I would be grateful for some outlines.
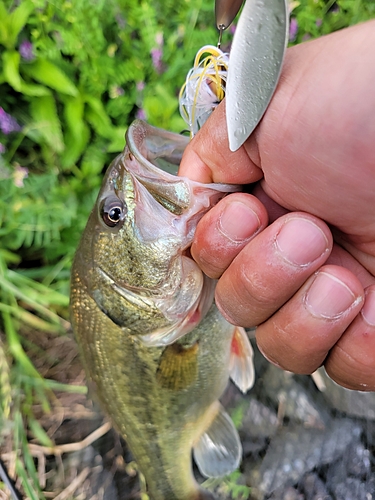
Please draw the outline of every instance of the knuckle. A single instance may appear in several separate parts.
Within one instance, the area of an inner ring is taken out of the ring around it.
[[[220,277],[226,268],[225,264],[222,262],[221,258],[219,258],[214,254],[207,249],[202,249],[198,252],[194,252],[194,258],[202,270],[208,277],[216,279]]]
[[[281,368],[288,371],[301,374],[311,374],[322,364],[327,354],[327,350],[320,346],[310,342],[305,342],[308,337],[308,332],[305,332],[306,338],[302,340],[299,326],[288,320],[284,321],[277,316],[275,318],[271,318],[257,328],[257,341],[261,351],[266,353],[266,358],[271,360]]]
[[[346,349],[337,344],[332,350],[325,363],[325,368],[330,378],[340,385],[352,390],[367,391],[375,391],[375,357],[362,356],[358,353],[353,352],[349,349]]]
[[[249,300],[257,307],[261,309],[267,309],[271,306],[275,309],[279,308],[280,296],[280,292],[279,285],[276,286],[277,280],[273,278],[272,282],[266,279],[265,278],[264,273],[255,269],[251,270],[248,266],[242,266],[241,273],[243,286]]]

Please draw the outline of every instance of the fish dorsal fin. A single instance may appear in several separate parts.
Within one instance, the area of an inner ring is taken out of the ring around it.
[[[230,378],[243,393],[245,393],[253,386],[255,378],[253,360],[253,350],[245,329],[241,327],[236,327],[232,339],[230,361],[229,368]]]
[[[209,427],[196,444],[193,449],[193,453],[195,461],[201,473],[207,477],[217,477],[226,475],[237,469],[240,463],[242,454],[242,448],[237,431],[231,419],[220,404],[219,409],[217,414]]]

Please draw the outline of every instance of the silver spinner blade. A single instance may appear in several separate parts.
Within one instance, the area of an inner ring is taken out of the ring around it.
[[[287,0],[246,0],[235,34],[230,55],[229,68],[226,92],[226,115],[230,150],[236,151],[245,141],[256,127],[264,113],[272,97],[278,81],[288,39],[288,21],[289,17]]]

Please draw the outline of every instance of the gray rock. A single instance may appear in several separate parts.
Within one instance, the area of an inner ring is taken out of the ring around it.
[[[323,428],[330,419],[329,413],[325,404],[320,403],[313,392],[308,391],[302,384],[300,384],[292,374],[284,371],[270,364],[263,377],[264,396],[267,396],[278,409],[280,418],[286,417],[291,421],[297,423],[302,423],[306,426],[312,427]]]
[[[314,473],[307,473],[302,479],[299,483],[298,486],[304,494],[306,499],[311,500],[331,500],[332,498],[328,492],[325,485],[318,475]]]
[[[344,482],[339,484],[335,486],[332,492],[334,496],[335,500],[372,500],[375,496],[375,491],[371,483],[366,483],[362,482],[358,479],[354,478],[347,478]]]
[[[329,467],[326,474],[326,483],[328,488],[337,495],[338,491],[342,497],[343,485],[347,485],[348,478],[356,481],[350,483],[350,491],[356,488],[360,491],[366,491],[366,495],[374,491],[374,478],[371,479],[371,469],[370,452],[360,443],[353,443],[348,447],[343,456]]]
[[[363,446],[362,444],[358,444],[358,445],[354,447],[353,454],[350,454],[351,459],[348,464],[348,472],[349,474],[357,477],[364,478],[368,476],[371,472],[371,468],[370,451]]]
[[[362,430],[358,425],[347,419],[338,419],[332,421],[325,429],[309,428],[302,426],[290,426],[280,430],[274,437],[261,463],[248,472],[247,483],[265,494],[269,494],[286,484],[296,484],[308,472],[319,466],[331,463],[343,454],[351,443],[358,440]]]
[[[268,500],[305,500],[303,495],[296,489],[290,486],[285,487],[287,488],[283,488],[276,491],[272,493],[272,494],[269,498],[268,496]]]
[[[254,454],[259,452],[265,448],[268,442],[269,438],[275,434],[278,428],[279,423],[276,412],[266,406],[254,398],[250,397],[246,409],[244,406],[244,413],[241,425],[239,429],[244,453],[246,455],[250,453]]]
[[[269,437],[276,432],[279,423],[276,412],[266,406],[254,398],[249,398],[249,403],[243,417],[241,428],[245,429],[248,434],[252,436],[257,436],[261,435],[267,437]]]
[[[323,368],[320,368],[319,371],[325,383],[326,387],[322,394],[328,405],[348,415],[375,420],[375,392],[367,392],[353,391],[340,386],[330,379]]]

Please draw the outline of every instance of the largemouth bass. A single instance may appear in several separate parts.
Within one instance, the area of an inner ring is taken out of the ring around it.
[[[152,500],[200,500],[214,498],[198,486],[192,471],[192,449],[197,466],[205,476],[223,476],[238,467],[242,452],[238,434],[231,420],[218,401],[231,377],[244,392],[253,384],[252,351],[245,331],[230,324],[222,317],[213,302],[215,282],[205,277],[188,253],[197,223],[204,213],[228,192],[236,190],[233,186],[214,184],[204,185],[175,175],[188,138],[155,128],[137,120],[129,127],[125,151],[114,160],[108,169],[95,205],[89,219],[73,263],[71,286],[71,314],[73,327],[93,390],[116,427],[126,440],[146,480],[149,495]]]

